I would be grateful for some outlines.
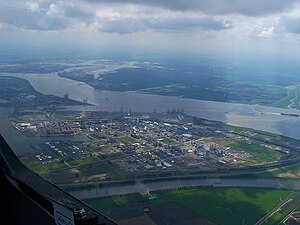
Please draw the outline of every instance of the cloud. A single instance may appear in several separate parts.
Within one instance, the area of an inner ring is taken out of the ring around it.
[[[131,6],[115,7],[121,5],[113,5],[115,6],[89,4],[79,0],[71,2],[64,0],[56,0],[52,1],[48,0],[28,1],[16,0],[15,2],[0,0],[1,5],[0,12],[4,19],[0,23],[7,24],[19,28],[37,30],[57,30],[66,29],[72,27],[76,27],[79,23],[81,27],[94,27],[101,32],[122,34],[140,32],[150,30],[160,32],[174,32],[197,31],[216,31],[232,28],[232,23],[225,20],[215,19],[213,15],[210,17],[196,14],[191,16],[187,13],[168,12],[167,10],[141,6]],[[177,0],[174,5],[178,4]],[[119,1],[113,1],[116,3]]]
[[[78,7],[72,6],[68,6],[66,7],[65,7],[64,11],[64,15],[71,18],[75,18],[80,19],[86,21],[91,19],[92,17],[93,19],[93,13],[85,11]]]
[[[38,11],[40,7],[39,8],[39,3],[37,2],[26,2],[25,5],[27,8],[28,9],[32,12],[37,12]]]
[[[138,32],[145,31],[147,28],[145,21],[140,20],[136,19],[132,19],[126,18],[128,19],[117,19],[119,20],[106,21],[102,23],[100,29],[98,29],[102,32],[113,33],[125,34]]]
[[[285,17],[281,19],[281,23],[285,28],[288,32],[296,34],[300,34],[300,17]]]
[[[287,10],[293,7],[298,1],[296,0],[200,0],[188,0],[190,1],[182,0],[122,0],[85,0],[83,1],[90,2],[101,4],[105,3],[108,4],[128,4],[145,5],[165,8],[170,10],[181,11],[200,11],[206,14],[220,15],[229,14],[239,14],[249,16],[262,16],[282,12]]]
[[[53,4],[50,5],[47,11],[43,17],[40,20],[37,25],[37,28],[35,29],[54,30],[58,30],[63,29],[68,27],[69,25],[68,21],[63,17],[63,13],[57,5],[53,3]]]
[[[221,21],[213,19],[207,18],[172,18],[140,19],[136,19],[130,18],[124,19],[120,18],[115,20],[109,21],[104,21],[101,26],[100,31],[104,32],[113,33],[125,34],[144,31],[149,30],[161,31],[166,32],[178,32],[185,31],[183,32],[196,30],[207,31],[212,30],[216,31],[228,29],[232,27],[232,23],[228,21]]]
[[[275,27],[273,26],[269,27],[264,27],[261,31],[257,32],[256,36],[258,37],[267,38],[273,36],[274,34]]]
[[[85,9],[88,7],[85,7],[86,3],[79,2],[79,4],[74,4],[75,0],[71,2],[63,0],[58,1],[56,0],[48,0],[28,1],[18,0],[12,1],[0,0],[0,23],[10,25],[18,28],[36,30],[59,30],[68,28],[77,23],[82,22],[86,23],[90,21],[94,16],[94,12]]]
[[[188,0],[100,0],[16,0],[12,1],[0,0],[0,21],[1,31],[9,27],[34,30],[60,30],[65,29],[82,31],[87,30],[93,32],[128,34],[148,31],[160,33],[184,33],[204,34],[208,37],[218,36],[217,31],[221,31],[231,29],[231,32],[223,32],[219,34],[235,37],[247,35],[253,37],[253,35],[260,37],[275,37],[278,32],[278,28],[276,23],[281,17],[286,16],[282,19],[283,29],[279,32],[299,33],[299,19],[292,17],[293,13],[298,9],[299,5],[295,5],[296,0]],[[268,19],[271,23],[265,23]],[[212,36],[209,36],[211,31]]]
[[[67,28],[69,24],[67,20],[64,18],[62,10],[56,4],[52,3],[53,4],[50,4],[46,12],[37,24],[37,25],[36,29],[53,30],[58,30],[62,29]]]
[[[149,26],[151,28],[161,30],[179,31],[194,30],[221,30],[228,29],[232,27],[232,22],[228,21],[222,21],[209,18],[173,18],[175,19],[159,20],[150,21]]]
[[[25,29],[40,30],[55,30],[64,29],[69,26],[70,22],[64,17],[63,11],[60,6],[53,2],[55,1],[48,1],[44,0],[39,2],[35,1],[26,2],[20,1],[0,1],[1,6],[0,10],[0,14],[2,15],[0,22],[19,28]]]

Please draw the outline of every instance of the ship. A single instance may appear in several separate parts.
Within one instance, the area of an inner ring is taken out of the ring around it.
[[[299,117],[300,115],[291,113],[280,113],[280,115],[289,116],[295,117]]]

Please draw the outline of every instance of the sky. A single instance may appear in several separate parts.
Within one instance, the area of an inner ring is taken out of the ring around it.
[[[109,51],[116,52],[128,52],[138,55],[142,52],[166,52],[170,54],[179,53],[185,54],[201,52],[209,52],[213,54],[224,53],[241,53],[245,52],[259,54],[269,53],[299,56],[300,42],[300,0],[294,0],[161,0],[28,0],[0,0],[0,46],[5,53],[22,52],[30,51],[29,49],[58,52],[64,50],[70,50],[74,52],[105,52]]]

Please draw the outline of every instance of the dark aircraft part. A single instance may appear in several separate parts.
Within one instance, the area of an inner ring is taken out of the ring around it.
[[[33,172],[23,165],[14,153],[1,135],[0,136],[0,200],[1,207],[0,214],[0,224],[25,225],[51,225],[56,224],[67,225],[116,225],[115,222],[91,208],[85,204]]]

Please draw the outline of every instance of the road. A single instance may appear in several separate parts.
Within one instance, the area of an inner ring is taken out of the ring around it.
[[[276,223],[291,224],[300,224],[298,221],[299,217],[299,207],[298,209],[300,202],[300,192],[293,192],[283,201],[275,208],[270,212],[261,218],[255,225],[259,225],[270,224],[270,222],[274,224]],[[277,213],[282,216],[278,219],[276,215],[276,213]],[[288,220],[293,220],[293,222],[292,222]]]

